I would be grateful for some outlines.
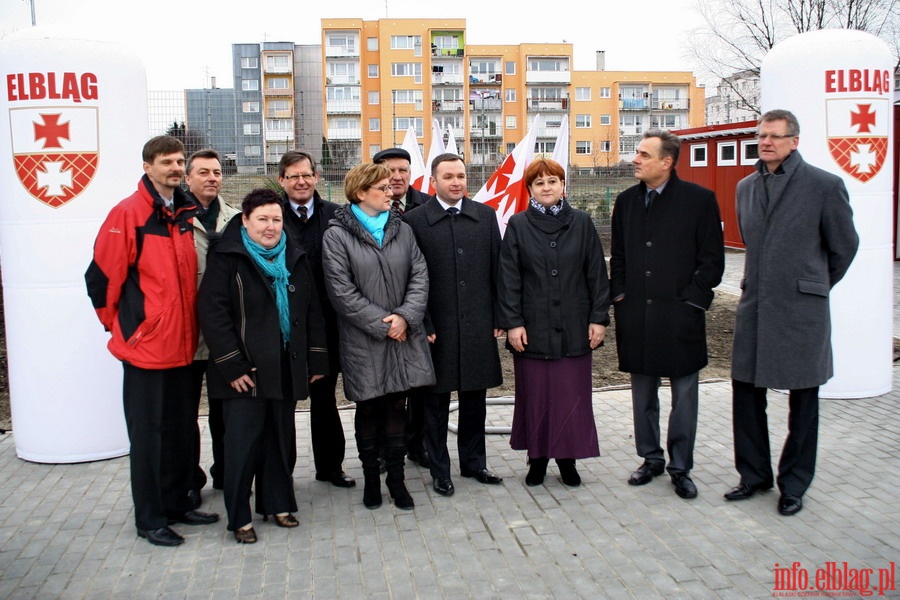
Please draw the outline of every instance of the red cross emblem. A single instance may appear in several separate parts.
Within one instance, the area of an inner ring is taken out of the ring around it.
[[[839,167],[850,176],[863,183],[869,181],[881,171],[887,156],[888,140],[889,102],[885,99],[876,98],[868,99],[832,99],[826,102],[827,132],[829,152]]]

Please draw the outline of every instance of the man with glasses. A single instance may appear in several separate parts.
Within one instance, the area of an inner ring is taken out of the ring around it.
[[[317,480],[331,483],[338,487],[353,487],[356,481],[344,472],[342,466],[345,454],[345,436],[337,409],[335,391],[340,365],[338,350],[337,318],[326,293],[322,263],[322,237],[338,205],[322,199],[315,188],[319,178],[315,160],[308,152],[292,150],[285,153],[280,160],[278,181],[283,189],[284,226],[289,235],[304,249],[312,267],[325,321],[329,354],[330,374],[310,384],[310,422],[312,447]]]
[[[746,249],[742,294],[736,315],[732,361],[734,453],[740,484],[724,494],[727,500],[742,500],[778,485],[781,494],[777,505],[780,515],[794,515],[802,509],[802,498],[813,478],[816,459],[818,420],[818,388],[833,375],[829,297],[830,289],[843,277],[857,252],[858,242],[846,188],[840,177],[807,164],[797,151],[800,127],[795,116],[787,110],[772,110],[762,115],[758,124],[759,156],[755,171],[737,184],[737,218]],[[777,480],[773,477],[766,412],[766,388],[789,389],[788,435],[779,462]]]

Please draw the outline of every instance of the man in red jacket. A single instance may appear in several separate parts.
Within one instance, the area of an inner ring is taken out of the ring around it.
[[[216,522],[220,516],[196,511],[190,494],[195,467],[183,450],[190,445],[192,426],[192,363],[197,344],[196,298],[197,286],[197,256],[194,246],[191,221],[197,207],[179,188],[184,172],[184,145],[172,136],[157,136],[148,141],[143,148],[144,173],[136,192],[116,205],[103,223],[95,242],[93,259],[85,275],[88,294],[103,326],[112,335],[107,348],[124,366],[123,405],[131,447],[130,458],[132,492],[138,536],[155,545],[177,546],[185,539],[167,526],[175,522],[198,525]]]

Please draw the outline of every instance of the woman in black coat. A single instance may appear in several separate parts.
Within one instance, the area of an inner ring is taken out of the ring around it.
[[[530,467],[526,480],[529,486],[542,484],[549,458],[555,458],[565,485],[578,486],[581,480],[575,467],[575,459],[600,456],[592,405],[592,351],[601,345],[608,323],[609,285],[601,243],[588,213],[570,208],[564,197],[565,171],[557,162],[539,157],[526,168],[524,178],[531,195],[528,209],[513,216],[509,221],[501,249],[499,287],[500,327],[507,329],[507,347],[513,352],[516,396],[510,445],[512,449],[527,449]]]
[[[257,539],[252,523],[249,499],[254,476],[256,480],[256,513],[274,516],[278,527],[296,527],[299,523],[292,513],[297,510],[291,470],[296,456],[295,411],[297,400],[308,397],[308,384],[328,373],[328,357],[322,316],[311,269],[302,250],[283,231],[283,212],[278,193],[258,188],[247,195],[242,204],[242,214],[233,217],[209,255],[208,265],[198,296],[199,323],[211,353],[207,377],[209,397],[221,399],[225,426],[224,445],[225,454],[224,499],[229,520],[228,525],[238,543],[254,543]]]

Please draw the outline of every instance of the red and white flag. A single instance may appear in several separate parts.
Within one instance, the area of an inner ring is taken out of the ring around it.
[[[504,234],[508,220],[514,214],[528,208],[529,193],[524,180],[524,170],[533,159],[536,134],[540,124],[540,115],[536,115],[534,120],[526,135],[506,158],[472,199],[490,206],[496,211],[501,234]]]
[[[569,123],[568,116],[564,115],[562,119],[552,157],[552,159],[562,166],[567,177],[569,149]]]
[[[429,176],[432,162],[438,156],[446,152],[443,140],[443,137],[440,125],[437,119],[433,119],[431,143],[429,150],[427,159],[425,163]],[[431,195],[435,195],[435,189],[430,183],[430,176],[426,178],[423,187],[419,190]]]
[[[448,134],[448,138],[446,146],[446,152],[458,155],[459,154],[452,126],[448,122],[447,128]]]
[[[421,191],[428,186],[429,177],[430,173],[426,169],[422,156],[421,150],[418,143],[414,127],[410,126],[407,131],[403,141],[400,147],[405,150],[410,154],[410,185],[416,189]]]

